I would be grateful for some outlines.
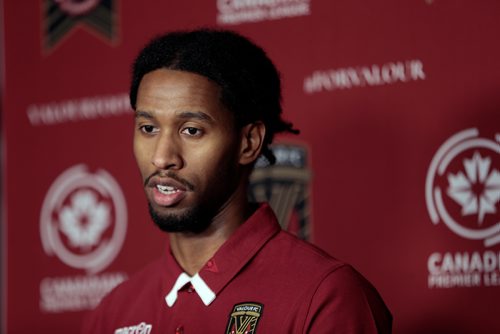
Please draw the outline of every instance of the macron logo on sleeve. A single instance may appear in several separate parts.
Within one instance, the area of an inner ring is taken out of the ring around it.
[[[114,334],[150,334],[152,330],[152,325],[144,322],[139,323],[141,324],[120,328],[115,330]]]

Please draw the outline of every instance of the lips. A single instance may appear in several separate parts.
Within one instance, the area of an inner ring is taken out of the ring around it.
[[[165,192],[164,190],[160,190],[159,186],[155,188],[153,188],[153,199],[156,204],[160,206],[168,207],[173,206],[179,203],[186,195],[186,191],[184,191],[177,189]]]
[[[184,199],[188,191],[188,187],[178,180],[168,177],[154,176],[148,180],[147,184],[147,188],[152,194],[151,198],[154,203],[160,206],[167,207],[171,207],[176,205]]]

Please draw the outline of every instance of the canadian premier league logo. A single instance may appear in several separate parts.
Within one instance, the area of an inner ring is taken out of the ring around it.
[[[428,211],[433,223],[437,224],[441,221],[445,223],[450,230],[463,238],[475,240],[482,240],[485,246],[490,247],[500,242],[500,134],[495,134],[493,138],[481,136],[478,129],[473,128],[459,132],[448,139],[437,151],[430,165],[426,182],[426,199]]]

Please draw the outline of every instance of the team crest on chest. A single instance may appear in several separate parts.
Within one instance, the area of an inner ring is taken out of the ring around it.
[[[250,302],[246,302],[244,303],[236,304],[233,309],[230,315],[228,324],[226,334],[256,334],[257,325],[262,315],[263,305],[258,303]]]

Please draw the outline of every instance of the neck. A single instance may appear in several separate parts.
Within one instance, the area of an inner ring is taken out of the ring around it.
[[[212,222],[206,230],[200,233],[187,233],[182,232],[169,234],[171,250],[175,258],[184,271],[191,276],[199,272],[208,260],[212,258],[217,251],[222,245],[248,217],[251,209],[246,197],[246,191],[240,191],[235,192],[212,220]]]

